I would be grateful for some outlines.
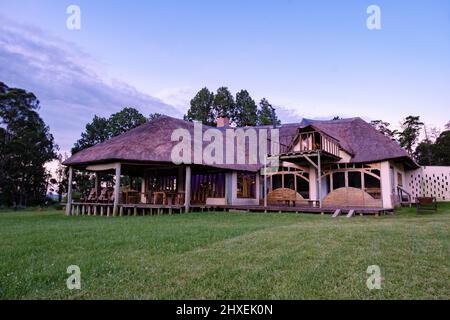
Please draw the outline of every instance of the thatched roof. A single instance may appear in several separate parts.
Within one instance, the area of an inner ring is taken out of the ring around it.
[[[405,160],[409,166],[415,167],[417,166],[407,153],[397,142],[382,134],[371,125],[360,118],[355,118],[325,121],[319,121],[307,120],[303,122],[301,127],[308,125],[319,131],[321,131],[338,140],[341,148],[352,156],[351,162],[356,163],[373,162],[392,159]]]
[[[176,129],[187,129],[194,138],[194,123],[166,116],[163,116],[152,121],[146,123],[128,132],[75,154],[65,161],[63,164],[78,167],[83,167],[89,165],[119,161],[126,162],[161,163],[171,163],[171,150],[178,142],[171,142],[172,132]],[[296,135],[299,128],[311,125],[318,130],[322,131],[338,140],[342,148],[354,156],[351,162],[367,162],[399,158],[405,158],[410,159],[407,154],[400,146],[377,131],[369,124],[359,118],[331,121],[314,121],[306,120],[301,123],[282,125],[278,127],[280,136],[281,152],[286,152],[289,145]],[[255,165],[211,165],[218,168],[249,171],[257,171],[263,165],[259,163]],[[271,126],[253,128],[266,128],[270,130]],[[202,126],[204,131],[211,127]],[[203,142],[204,147],[210,143]],[[221,133],[226,134],[223,128]]]

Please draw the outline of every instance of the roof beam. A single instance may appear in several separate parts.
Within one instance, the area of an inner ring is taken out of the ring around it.
[[[303,155],[303,156],[314,168],[318,169],[318,165],[313,162],[309,157],[308,155]]]

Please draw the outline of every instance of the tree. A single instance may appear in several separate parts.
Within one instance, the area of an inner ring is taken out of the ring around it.
[[[272,106],[266,98],[263,98],[260,102],[259,107],[260,107],[257,114],[258,117],[257,122],[258,125],[273,125],[273,124],[277,125],[281,124],[281,122],[277,117],[275,111]]]
[[[105,141],[109,139],[111,135],[109,130],[110,128],[109,123],[107,119],[102,117],[99,117],[95,115],[92,121],[85,126],[86,131],[81,133],[81,137],[75,144],[71,151],[73,155],[74,154],[84,149],[88,148],[97,144]]]
[[[423,128],[424,133],[426,141],[427,140],[431,140],[429,141],[435,142],[440,135],[441,133],[439,129],[435,127],[432,127],[424,125]]]
[[[152,113],[151,115],[150,113],[148,120],[151,121],[155,120],[162,116],[162,114],[158,113]]]
[[[423,166],[427,166],[434,165],[436,161],[435,156],[435,144],[431,141],[426,139],[424,140],[418,144],[414,152],[414,157],[419,164]]]
[[[71,151],[74,154],[82,150],[103,142],[113,137],[117,136],[145,123],[147,120],[139,111],[134,108],[127,107],[116,113],[111,115],[108,119],[103,117],[95,116],[91,122],[87,124],[85,132],[81,132],[81,137],[74,145]],[[78,190],[82,193],[88,192],[91,187],[92,174],[81,172],[75,172],[73,178]],[[99,174],[102,180],[106,182],[111,181],[112,178],[104,174]],[[153,114],[154,118],[157,114]]]
[[[1,200],[3,204],[18,206],[23,206],[42,203],[45,199],[49,177],[44,167],[46,163],[56,158],[55,150],[57,147],[48,127],[40,117],[37,111],[40,107],[39,101],[33,93],[17,88],[10,88],[0,81],[0,168]]]
[[[118,136],[119,135],[139,126],[145,123],[147,120],[144,115],[142,115],[139,111],[134,108],[127,107],[122,110],[112,115],[111,116],[108,121],[109,129],[109,133],[110,137]]]
[[[434,161],[433,165],[444,166],[450,166],[450,130],[449,130],[442,132],[440,136],[437,139],[434,145]]]
[[[420,122],[420,116],[408,116],[402,124],[403,131],[397,133],[399,140],[400,145],[412,156],[413,154],[413,149],[418,139],[420,132],[421,128],[423,127],[424,123]]]
[[[126,132],[146,122],[146,118],[137,110],[133,108],[124,108],[123,110],[111,115],[109,119],[95,115],[92,121],[86,125],[86,129],[85,132],[81,133],[81,138],[77,141],[72,149],[72,154],[76,153],[82,150],[90,147]]]
[[[255,102],[251,97],[247,90],[242,90],[236,94],[236,101],[232,119],[238,127],[251,126],[255,126],[257,123],[257,106]]]
[[[380,132],[384,135],[392,139],[393,140],[395,140],[395,136],[398,132],[396,130],[392,130],[389,128],[390,124],[390,123],[382,121],[383,120],[373,120],[375,121],[371,121],[371,125]]]
[[[55,183],[57,190],[58,198],[58,202],[62,203],[62,195],[67,192],[68,180],[68,167],[62,165],[62,164],[68,157],[67,153],[63,155],[59,153],[58,158],[58,165],[55,173],[56,173]]]
[[[420,143],[418,145],[414,153],[416,159],[420,165],[429,166],[450,166],[450,129],[441,133],[434,143],[432,140],[426,139]]]
[[[199,121],[203,124],[212,126],[215,125],[215,118],[213,114],[213,110],[214,94],[206,88],[202,88],[190,102],[190,108],[187,113],[184,117],[185,120],[190,121],[195,121],[193,120]]]
[[[222,117],[226,117],[232,119],[234,114],[234,110],[235,104],[233,96],[230,92],[227,87],[220,87],[217,92],[214,98],[213,105],[213,111],[215,118]]]
[[[450,120],[449,122],[447,122],[446,126],[445,124],[445,129],[448,130],[450,130]]]

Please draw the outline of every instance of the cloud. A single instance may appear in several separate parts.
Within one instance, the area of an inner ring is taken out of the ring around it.
[[[156,97],[169,104],[175,107],[180,113],[185,114],[190,106],[190,101],[196,94],[198,90],[192,87],[188,86],[178,87],[165,89],[155,94]]]
[[[0,17],[0,80],[11,87],[19,87],[34,93],[41,102],[40,114],[49,126],[61,150],[70,150],[73,144],[79,137],[86,123],[90,121],[94,115],[107,116],[122,109],[126,106],[132,106],[138,109],[145,115],[155,112],[176,116],[181,116],[180,110],[155,97],[146,94],[119,80],[109,78],[104,71],[101,63],[74,44],[50,35],[33,26],[20,25]]]

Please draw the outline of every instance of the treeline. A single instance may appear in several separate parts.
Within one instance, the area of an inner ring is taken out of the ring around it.
[[[420,116],[408,116],[401,122],[401,130],[391,130],[389,123],[381,120],[377,120],[370,122],[374,127],[383,134],[396,141],[422,166],[450,166],[450,121],[446,124],[443,133],[435,128],[428,129],[424,123],[420,121]],[[423,134],[423,139],[419,141],[421,134]]]
[[[55,159],[57,147],[48,127],[41,118],[37,112],[40,106],[39,102],[34,94],[21,89],[11,88],[0,81],[0,205],[19,207],[41,204],[45,201],[50,175],[45,169],[44,164]]]
[[[266,98],[261,99],[258,106],[252,98],[247,90],[242,90],[236,93],[235,98],[231,93],[227,87],[221,87],[214,93],[205,87],[198,92],[190,102],[190,107],[184,119],[190,121],[196,120],[202,122],[204,125],[215,126],[217,117],[226,117],[230,119],[233,124],[239,127],[250,126],[279,124],[281,123],[276,114],[275,110]]]

